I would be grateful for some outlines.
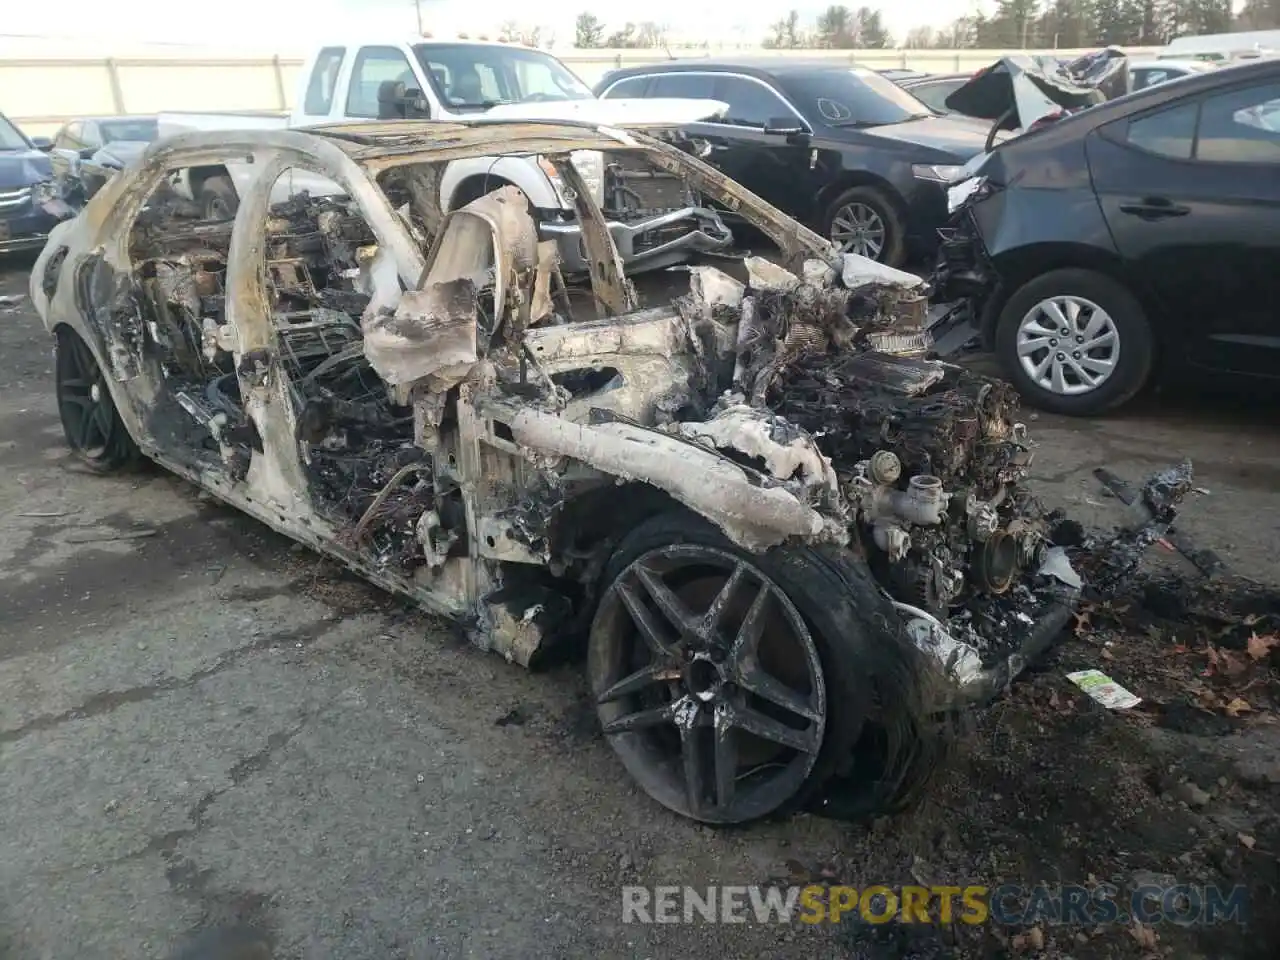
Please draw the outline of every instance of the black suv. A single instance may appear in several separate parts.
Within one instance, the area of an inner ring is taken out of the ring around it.
[[[690,124],[685,132],[706,144],[704,159],[766,200],[839,244],[842,249],[897,266],[913,254],[928,254],[937,248],[937,229],[946,223],[945,185],[961,166],[982,151],[989,125],[963,118],[938,117],[929,107],[876,71],[833,62],[777,59],[676,60],[618,70],[606,75],[595,90],[601,98],[688,98],[717,100],[729,106],[719,122]]]
[[[43,152],[49,148],[49,141],[41,139],[38,146],[0,113],[0,254],[43,247],[50,229],[58,222],[57,218],[43,211],[33,193],[38,186],[52,181],[51,159]]]
[[[973,175],[950,187],[958,221],[944,245],[934,281],[939,299],[966,298],[972,303],[988,348],[994,349],[1008,376],[1031,403],[1064,414],[1093,414],[1121,404],[1144,386],[1157,364],[1180,370],[1280,378],[1280,62],[1264,60],[1179,79],[1094,106],[1000,145],[966,172]]]

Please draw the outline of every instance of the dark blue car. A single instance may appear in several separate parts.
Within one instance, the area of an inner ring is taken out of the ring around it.
[[[0,113],[0,254],[43,247],[49,232],[59,220],[41,208],[36,187],[52,181],[51,161],[44,151],[49,147],[43,143],[39,146],[27,137],[11,122]]]

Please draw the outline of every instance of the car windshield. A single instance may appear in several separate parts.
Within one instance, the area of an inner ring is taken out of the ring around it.
[[[504,103],[555,101],[593,99],[593,93],[583,82],[551,55],[532,49],[498,45],[418,44],[414,49],[441,102],[452,109],[467,110],[486,109]]]
[[[24,150],[29,149],[30,145],[18,129],[4,116],[0,114],[0,150]]]
[[[131,119],[125,120],[99,121],[104,143],[108,143],[120,141],[139,141],[148,142],[158,137],[158,122],[154,119]]]
[[[790,97],[807,114],[817,116],[829,126],[875,126],[932,116],[930,108],[901,87],[872,70],[855,67],[848,69],[830,69],[780,74],[778,80]]]

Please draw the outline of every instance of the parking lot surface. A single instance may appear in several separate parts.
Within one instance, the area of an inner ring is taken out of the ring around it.
[[[1079,880],[1133,867],[1135,850],[1068,854],[1035,837],[1037,778],[1077,782],[1103,805],[1112,791],[1090,741],[1123,721],[1101,714],[1077,731],[1077,750],[1039,770],[1011,762],[1060,752],[1017,693],[974,733],[979,759],[944,778],[922,809],[867,828],[809,816],[718,832],[675,818],[631,786],[599,733],[578,664],[535,675],[467,646],[449,624],[418,613],[155,468],[104,478],[83,472],[65,450],[53,396],[51,346],[29,304],[0,308],[0,888],[0,957],[163,958],[202,930],[243,924],[259,932],[271,957],[802,957],[967,955],[965,943],[873,941],[843,927],[622,924],[622,884],[755,884],[838,877],[852,883],[909,882],[913,864],[928,861],[956,885],[995,875],[982,853],[1009,852],[998,871],[1027,880]],[[1037,417],[1028,424],[1039,443],[1033,474],[1040,495],[1090,523],[1115,523],[1117,504],[1101,496],[1090,471],[1101,464],[1132,480],[1185,455],[1193,458],[1204,494],[1186,506],[1179,527],[1244,574],[1280,581],[1280,432],[1275,406],[1164,394],[1104,421]],[[1256,853],[1280,836],[1257,811],[1275,799],[1265,779],[1231,809],[1255,818],[1237,832],[1192,821],[1185,804],[1166,815],[1180,841],[1125,834],[1176,870],[1204,873],[1229,834],[1255,829]],[[1075,957],[1142,955],[1142,945],[1121,930],[1060,944]],[[1015,820],[1019,791],[1025,792],[1028,840],[982,832]],[[0,296],[25,293],[24,262],[0,264]],[[1064,813],[1059,833],[1098,811]],[[1119,803],[1102,817],[1128,818]],[[1179,957],[1202,949],[1188,939]],[[1143,771],[1166,762],[1140,758]],[[1076,828],[1107,832],[1091,820]]]

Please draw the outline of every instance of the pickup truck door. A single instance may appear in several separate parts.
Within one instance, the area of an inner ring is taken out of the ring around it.
[[[1095,190],[1119,252],[1158,306],[1159,314],[1150,318],[1164,342],[1174,344],[1188,364],[1224,371],[1280,377],[1280,184],[1280,83],[1252,83],[1193,100],[1180,100],[1151,112],[1111,123],[1085,141]]]

